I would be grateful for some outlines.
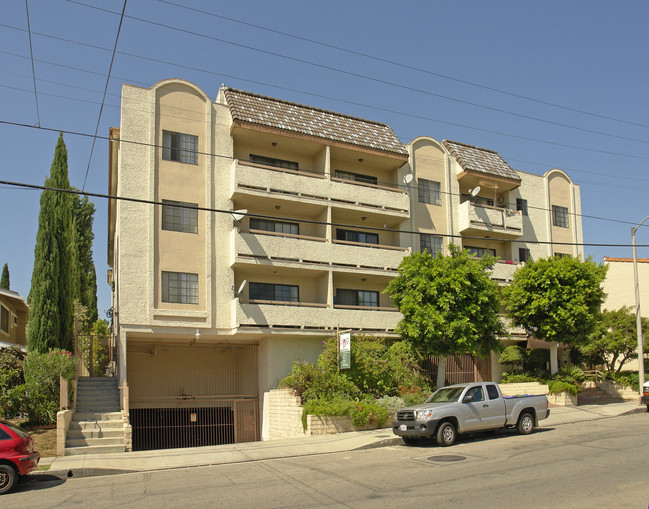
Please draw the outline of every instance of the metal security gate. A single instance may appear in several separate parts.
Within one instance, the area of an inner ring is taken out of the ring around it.
[[[257,345],[188,345],[141,343],[128,343],[128,381],[130,393],[130,419],[133,435],[133,450],[146,450],[204,446],[253,441],[259,440],[258,422],[257,363]]]
[[[457,356],[448,356],[446,362],[446,384],[467,383],[483,380],[489,380],[490,376],[485,370],[489,370],[488,361],[480,362],[483,360],[474,358],[474,356],[468,354]],[[423,368],[433,383],[436,383],[439,361],[439,357],[430,357],[423,362]]]

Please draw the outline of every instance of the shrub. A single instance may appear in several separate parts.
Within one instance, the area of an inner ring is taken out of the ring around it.
[[[503,350],[498,360],[499,364],[506,364],[515,365],[513,364],[523,365],[526,359],[526,350],[519,346],[515,345],[510,345]]]
[[[423,388],[416,386],[410,387],[401,387],[399,391],[399,395],[404,402],[405,406],[410,406],[417,405],[425,401],[425,399],[429,396],[431,392],[427,388]]]
[[[581,387],[579,384],[567,382],[562,380],[548,380],[549,392],[552,394],[557,394],[563,392],[567,392],[571,394],[576,395],[581,392]]]
[[[306,402],[303,407],[302,422],[305,429],[307,425],[306,420],[308,415],[331,416],[348,416],[356,427],[364,426],[370,424],[380,427],[384,425],[388,417],[388,410],[373,402],[357,401],[340,398],[333,399],[313,399]]]
[[[540,378],[534,375],[519,371],[513,371],[511,372],[506,372],[502,374],[502,383],[520,383],[541,381]]]
[[[20,411],[20,403],[17,398],[17,394],[14,388],[22,386],[25,382],[23,368],[25,354],[19,347],[11,347],[6,349],[0,349],[0,416],[7,418],[16,417]]]
[[[388,414],[395,413],[400,409],[408,406],[402,398],[397,396],[383,396],[376,401],[377,404],[387,410]]]
[[[640,390],[639,389],[639,376],[638,372],[630,371],[622,371],[618,372],[606,372],[606,378],[615,381],[619,385],[623,387],[628,387],[636,391]],[[649,381],[649,373],[645,373],[645,381]]]

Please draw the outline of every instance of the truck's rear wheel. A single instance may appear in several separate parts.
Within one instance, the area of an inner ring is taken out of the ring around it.
[[[439,425],[436,435],[436,439],[439,446],[450,446],[454,444],[456,439],[456,429],[452,422],[444,422]]]
[[[520,415],[517,425],[517,429],[520,434],[526,435],[532,433],[534,429],[535,423],[534,418],[532,414],[528,412],[524,412],[524,413]]]

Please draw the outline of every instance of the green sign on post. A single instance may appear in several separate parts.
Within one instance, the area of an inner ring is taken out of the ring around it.
[[[339,369],[350,369],[351,365],[351,332],[345,332],[339,334]]]
[[[350,369],[351,365],[351,352],[349,351],[341,351],[340,354],[340,369]]]

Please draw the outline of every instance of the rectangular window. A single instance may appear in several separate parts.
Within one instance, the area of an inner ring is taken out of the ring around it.
[[[257,230],[294,235],[299,235],[299,224],[295,223],[276,221],[252,217],[250,220],[250,230]]]
[[[378,234],[359,231],[340,229],[336,229],[336,239],[344,241],[361,243],[370,244],[378,244]]]
[[[193,135],[167,131],[163,131],[163,144],[162,155],[163,159],[168,160],[197,165],[198,163],[198,137]]]
[[[496,252],[495,249],[486,248],[480,247],[465,246],[465,248],[472,256],[477,257],[492,256],[496,256]]]
[[[0,330],[1,330],[6,333],[9,334],[9,311],[6,307],[2,306],[0,306]]]
[[[521,263],[526,262],[531,259],[530,258],[530,250],[526,248],[519,248],[519,260]]]
[[[441,205],[441,187],[439,182],[424,179],[420,178],[418,181],[418,202],[425,203],[437,205]]]
[[[249,298],[252,300],[278,301],[289,302],[299,302],[299,287],[295,285],[289,285],[262,283],[251,282],[249,285]]]
[[[571,255],[566,253],[554,253],[554,256],[559,258],[570,257],[571,257]]]
[[[368,291],[345,289],[337,289],[336,294],[336,303],[339,305],[353,306],[368,307],[378,307],[379,299],[379,293],[376,291]]]
[[[568,219],[568,208],[554,205],[552,206],[553,224],[555,226],[567,228],[569,227]]]
[[[162,229],[167,230],[188,233],[198,233],[198,205],[194,203],[190,203],[167,200],[162,200]]]
[[[198,274],[186,273],[168,272],[162,271],[162,301],[172,303],[199,304],[198,285]]]
[[[443,241],[442,237],[429,234],[420,234],[420,252],[428,251],[431,255],[435,257],[439,253],[443,253]]]
[[[254,154],[250,154],[250,161],[256,163],[262,164],[270,166],[277,167],[294,170],[298,170],[298,162],[285,160],[264,156]]]
[[[358,182],[376,185],[379,183],[377,177],[356,173],[338,170],[335,170],[335,178]]]
[[[488,395],[490,400],[495,400],[499,398],[499,394],[498,390],[495,385],[488,385],[486,386]]]
[[[516,200],[516,204],[517,210],[522,212],[522,215],[527,216],[528,216],[528,212],[527,201],[526,199],[518,198]]]

